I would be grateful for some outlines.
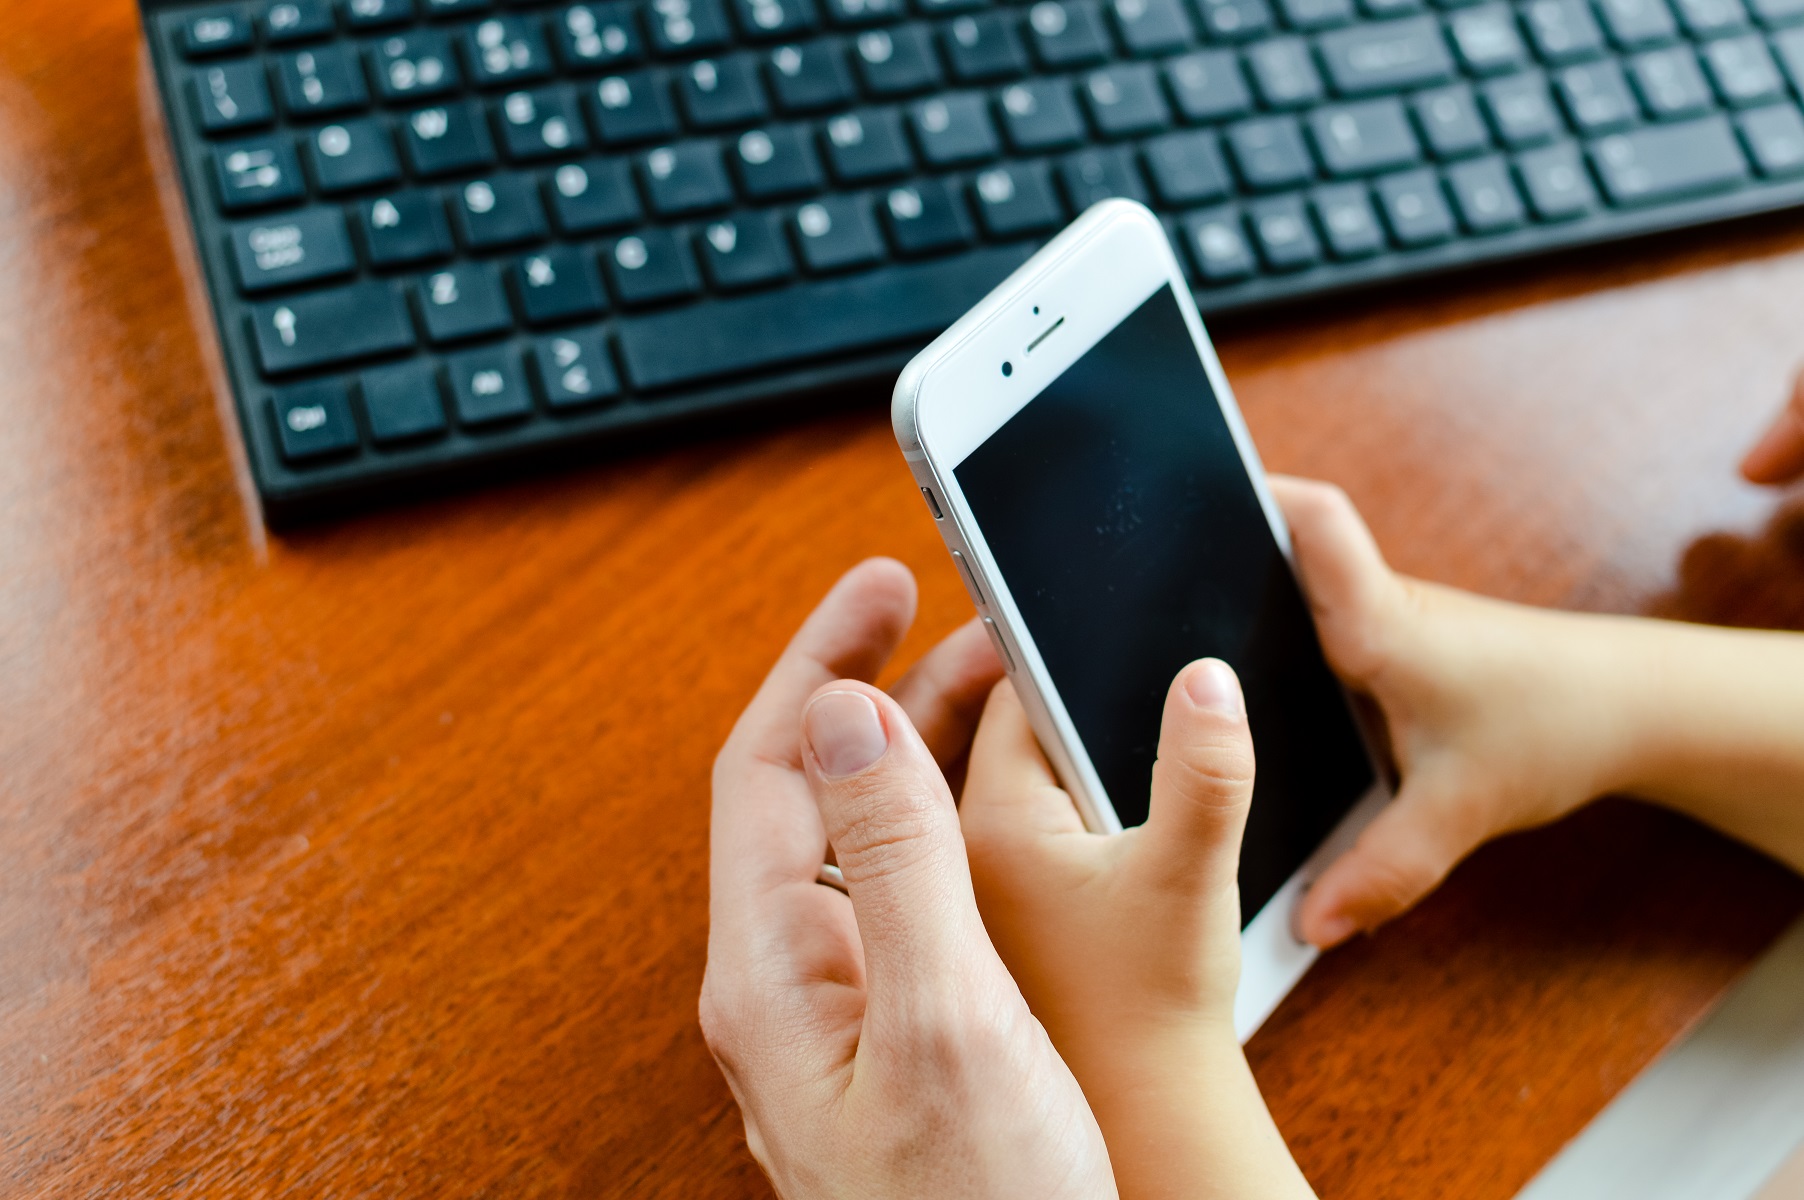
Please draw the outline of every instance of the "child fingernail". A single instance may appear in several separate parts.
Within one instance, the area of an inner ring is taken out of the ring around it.
[[[1358,931],[1357,923],[1345,915],[1337,914],[1327,918],[1322,922],[1318,931],[1321,936],[1318,944],[1324,949],[1337,945],[1351,937]]]
[[[1202,709],[1237,718],[1243,714],[1243,701],[1241,689],[1236,676],[1230,667],[1219,659],[1203,659],[1186,677],[1186,689],[1193,703]]]
[[[882,756],[887,748],[887,734],[875,704],[866,696],[856,692],[830,692],[815,698],[804,714],[804,733],[823,773],[831,778],[845,777],[865,770]]]

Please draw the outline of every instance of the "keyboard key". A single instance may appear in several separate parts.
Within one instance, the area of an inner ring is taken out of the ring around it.
[[[1352,0],[1279,0],[1279,6],[1287,26],[1300,31],[1315,31],[1349,23],[1354,17],[1354,6]]]
[[[833,175],[842,182],[857,183],[892,178],[909,173],[914,167],[898,113],[889,109],[866,109],[833,117],[825,125],[825,136],[828,164]]]
[[[1321,78],[1315,67],[1307,42],[1297,38],[1279,38],[1265,41],[1248,48],[1245,59],[1264,105],[1269,108],[1282,109],[1306,106],[1320,100],[1324,90]]]
[[[1165,66],[1165,77],[1180,113],[1187,122],[1213,121],[1244,114],[1251,110],[1251,97],[1236,56],[1228,51],[1214,50],[1195,53],[1171,60]]]
[[[1096,5],[1088,0],[1040,0],[1029,9],[1030,36],[1036,58],[1047,68],[1064,69],[1088,66],[1104,61],[1109,55],[1109,42]]]
[[[447,430],[447,421],[437,372],[429,362],[411,361],[366,371],[359,380],[362,403],[374,443],[386,447],[439,435]]]
[[[1095,71],[1086,76],[1081,88],[1093,123],[1101,137],[1114,138],[1142,135],[1167,128],[1171,123],[1171,114],[1161,93],[1152,67],[1144,64],[1123,64]]]
[[[1232,186],[1214,135],[1203,131],[1185,131],[1165,135],[1147,142],[1141,150],[1155,195],[1166,206],[1185,207],[1222,198],[1230,193]]]
[[[1220,284],[1242,280],[1254,274],[1257,268],[1253,250],[1246,237],[1237,215],[1230,209],[1214,209],[1185,216],[1181,224],[1185,244],[1199,276],[1204,283]]]
[[[1564,125],[1553,105],[1545,80],[1538,75],[1524,74],[1491,81],[1480,88],[1483,104],[1498,138],[1510,147],[1522,147],[1546,141],[1561,133]]]
[[[1360,0],[1360,7],[1365,14],[1372,17],[1383,19],[1419,11],[1424,7],[1423,0]]]
[[[723,302],[709,306],[706,336],[698,337],[693,315],[687,311],[618,322],[619,345],[628,378],[639,389],[657,391],[711,379],[737,377],[753,371],[910,341],[917,343],[941,331],[1028,257],[1026,246],[980,249],[964,255]]]
[[[1227,129],[1227,145],[1237,171],[1247,187],[1255,191],[1272,190],[1291,186],[1314,178],[1314,169],[1297,122],[1288,116],[1245,120]]]
[[[1613,42],[1623,49],[1632,50],[1658,45],[1674,40],[1677,35],[1676,22],[1665,0],[1598,0],[1598,6]]]
[[[1758,171],[1764,176],[1775,177],[1793,175],[1804,169],[1804,119],[1794,105],[1782,104],[1745,112],[1738,117],[1738,123],[1745,143]]]
[[[1804,95],[1804,29],[1792,29],[1773,36],[1772,44],[1794,89]]]
[[[354,29],[374,29],[400,24],[412,18],[414,14],[413,0],[345,0],[343,9],[346,21]]]
[[[723,48],[730,44],[732,37],[725,10],[719,0],[652,0],[646,10],[654,50],[663,56],[704,53]]]
[[[650,72],[605,77],[588,95],[589,111],[602,142],[611,146],[626,145],[673,136],[678,128],[675,112],[663,83]]]
[[[813,145],[803,129],[791,126],[777,126],[748,132],[737,138],[731,155],[742,193],[750,200],[760,201],[810,195],[824,187],[823,171]]]
[[[1539,56],[1548,63],[1561,63],[1584,58],[1601,52],[1604,44],[1601,32],[1583,0],[1532,0],[1521,9],[1531,39]]]
[[[304,139],[313,176],[320,191],[328,195],[392,183],[400,179],[401,171],[392,136],[384,124],[375,118],[362,117],[322,126]]]
[[[702,129],[726,128],[748,124],[762,119],[768,114],[768,107],[752,59],[740,56],[718,59],[703,59],[688,65],[678,76],[677,92],[686,117],[691,126]]]
[[[1694,52],[1687,46],[1680,46],[1643,53],[1630,62],[1630,75],[1650,115],[1663,120],[1707,111],[1714,106],[1711,92],[1699,68]]]
[[[709,223],[702,228],[696,243],[705,273],[713,286],[723,291],[736,291],[765,286],[785,281],[795,275],[793,261],[782,237],[767,214],[751,213]]]
[[[567,248],[556,247],[523,257],[509,269],[509,277],[519,309],[529,324],[546,325],[595,316],[605,310],[606,303],[595,268],[587,256]]]
[[[1516,168],[1533,213],[1539,221],[1556,221],[1580,216],[1596,208],[1597,197],[1575,146],[1570,143],[1562,143],[1518,155]]]
[[[882,201],[883,219],[897,253],[904,257],[917,257],[963,248],[973,242],[973,230],[962,199],[940,180],[931,178],[890,190]]]
[[[1110,10],[1119,37],[1128,54],[1140,57],[1163,56],[1191,46],[1196,40],[1196,31],[1184,8],[1175,0],[1112,0]]]
[[[810,32],[817,26],[818,20],[810,0],[734,0],[734,12],[744,36],[753,40],[779,40]]]
[[[604,337],[597,333],[574,333],[541,339],[532,346],[531,358],[546,404],[554,411],[576,409],[617,397],[621,389]]]
[[[348,403],[346,385],[334,380],[306,384],[276,392],[271,401],[281,457],[291,463],[305,463],[346,453],[359,445],[359,439]]]
[[[1335,90],[1346,96],[1394,91],[1447,81],[1454,75],[1454,67],[1436,20],[1427,16],[1334,30],[1320,37],[1319,47]]]
[[[1322,256],[1321,246],[1311,225],[1300,196],[1290,195],[1257,202],[1248,208],[1247,217],[1260,258],[1271,271],[1297,270],[1318,263]]]
[[[587,135],[574,98],[564,89],[552,87],[511,93],[501,101],[497,114],[504,149],[509,158],[516,161],[531,161],[560,156],[587,147]]]
[[[1456,12],[1449,20],[1449,30],[1459,58],[1469,72],[1480,74],[1494,74],[1516,70],[1527,63],[1527,50],[1518,34],[1514,12],[1508,4],[1494,3]]]
[[[461,46],[471,79],[480,86],[509,86],[545,78],[551,71],[550,52],[539,27],[520,17],[501,16],[488,18],[462,30]]]
[[[824,7],[831,24],[842,27],[856,27],[885,23],[901,19],[906,13],[906,7],[901,0],[824,0]]]
[[[256,63],[238,62],[209,67],[197,73],[192,83],[192,93],[202,128],[209,133],[216,133],[256,128],[270,123],[274,117],[273,105],[264,76]]]
[[[453,93],[461,86],[461,73],[453,54],[449,37],[440,30],[422,30],[387,37],[371,45],[366,52],[378,91],[384,100],[394,102],[430,98]]]
[[[367,107],[369,99],[362,73],[346,48],[336,45],[325,45],[314,49],[304,50],[278,58],[276,64],[282,102],[286,112],[302,117],[324,115]]]
[[[1559,69],[1556,75],[1556,83],[1561,99],[1574,127],[1586,135],[1600,134],[1633,124],[1638,116],[1638,106],[1628,87],[1621,70],[1614,61],[1599,61]]]
[[[1490,146],[1490,134],[1479,113],[1470,89],[1464,83],[1418,93],[1411,101],[1418,126],[1431,153],[1441,159],[1458,158]]]
[[[1213,39],[1220,41],[1243,41],[1257,38],[1272,27],[1273,17],[1264,0],[1197,0],[1204,28]]]
[[[1144,202],[1148,198],[1129,150],[1124,147],[1107,147],[1080,151],[1066,156],[1058,165],[1060,181],[1072,211],[1079,213],[1103,199],[1118,197]]]
[[[1710,38],[1745,29],[1749,24],[1749,16],[1741,0],[1672,0],[1682,25],[1690,36],[1700,39]]]
[[[1769,27],[1777,27],[1794,23],[1804,18],[1804,0],[1748,0],[1748,5],[1756,19],[1763,25]]]
[[[634,18],[634,5],[624,2],[570,5],[551,18],[555,52],[565,67],[574,70],[604,70],[637,63],[644,57],[644,48]]]
[[[866,91],[879,97],[900,96],[926,91],[939,83],[940,73],[925,27],[910,25],[869,30],[858,35],[854,42],[853,61]]]
[[[1748,175],[1748,165],[1727,119],[1716,115],[1680,124],[1645,127],[1631,132],[1612,135],[1592,144],[1589,153],[1611,203],[1622,205],[1651,203],[1738,186]]]
[[[1446,179],[1462,226],[1470,233],[1481,235],[1500,232],[1519,227],[1526,221],[1526,209],[1502,158],[1488,157],[1457,164],[1447,170]]]
[[[767,77],[780,108],[789,113],[812,113],[840,107],[852,100],[853,88],[840,45],[830,39],[797,46],[781,46],[770,52]]]
[[[439,345],[505,332],[512,327],[513,321],[496,271],[487,263],[457,263],[422,279],[420,289],[421,311],[429,340]]]
[[[681,216],[727,207],[733,200],[732,188],[723,163],[718,143],[712,140],[696,140],[654,149],[646,154],[640,164],[641,178],[654,211],[661,216]]]
[[[426,15],[433,18],[472,15],[488,11],[494,6],[495,0],[421,0]]]
[[[949,93],[914,103],[909,110],[910,125],[923,160],[931,166],[942,167],[983,162],[999,156],[1000,146],[984,97],[979,93]]]
[[[451,233],[441,204],[436,197],[421,191],[406,191],[365,203],[358,208],[363,244],[370,263],[378,268],[420,264],[449,257],[453,251]]]
[[[1746,107],[1779,98],[1784,92],[1784,82],[1763,39],[1756,35],[1718,40],[1706,44],[1701,52],[1706,67],[1723,102],[1734,107]]]
[[[1375,187],[1379,208],[1393,239],[1401,246],[1413,248],[1449,240],[1455,232],[1454,218],[1446,203],[1439,181],[1431,170],[1415,170],[1378,179]]]
[[[445,365],[454,404],[460,423],[465,426],[480,427],[523,419],[532,412],[531,399],[518,364],[506,349],[486,349],[452,356]]]
[[[277,45],[329,36],[335,32],[335,22],[327,0],[282,0],[269,6],[264,15],[263,28],[266,40],[273,45]]]
[[[1012,14],[991,12],[957,17],[942,31],[941,44],[955,79],[967,83],[981,83],[1015,78],[1027,72],[1028,66],[1026,49],[1015,30]],[[1144,0],[1127,0],[1136,4]]]
[[[451,203],[461,241],[470,249],[482,251],[526,244],[544,239],[547,231],[546,215],[537,190],[526,176],[509,174],[468,182],[455,191]]]
[[[801,206],[792,220],[804,262],[811,272],[821,274],[867,266],[880,260],[883,255],[880,239],[865,203],[857,197],[833,196]]]
[[[668,230],[654,227],[619,239],[604,255],[603,262],[616,297],[624,307],[638,307],[690,297],[700,291],[694,260],[688,249]]]
[[[1064,222],[1064,213],[1053,191],[1045,163],[1030,163],[1004,164],[984,171],[976,176],[971,186],[979,221],[986,235],[999,240],[1049,231]]]
[[[213,155],[220,205],[225,212],[235,212],[270,206],[299,199],[305,194],[305,187],[293,146],[286,138],[264,137],[218,146]]]
[[[1312,204],[1329,252],[1337,259],[1350,260],[1373,255],[1385,247],[1385,237],[1373,210],[1367,190],[1363,185],[1344,184],[1319,188],[1312,195]]]
[[[466,171],[490,165],[495,161],[494,147],[478,110],[467,100],[411,112],[403,123],[403,142],[412,170],[420,176],[433,177]]]
[[[251,317],[254,341],[263,372],[271,376],[341,363],[411,348],[416,340],[402,300],[385,283],[361,282],[252,306]]]
[[[1000,97],[1005,135],[1013,149],[1027,152],[1064,148],[1078,144],[1084,140],[1084,126],[1066,81],[1049,79],[1028,81],[1005,88]]]
[[[195,58],[244,50],[252,45],[254,35],[249,22],[243,14],[231,8],[217,8],[191,16],[181,27],[180,42],[186,55]]]
[[[254,294],[300,283],[314,282],[352,273],[356,265],[342,213],[334,208],[311,208],[275,220],[237,225],[231,231],[231,242],[240,285],[245,293]]]
[[[570,235],[581,235],[637,224],[642,216],[642,210],[626,164],[618,160],[590,159],[581,163],[565,164],[553,172],[549,191],[554,219],[560,231]]]
[[[1308,114],[1309,132],[1324,166],[1330,175],[1345,176],[1374,174],[1414,163],[1422,156],[1401,102],[1393,97],[1342,105],[1325,106]]]

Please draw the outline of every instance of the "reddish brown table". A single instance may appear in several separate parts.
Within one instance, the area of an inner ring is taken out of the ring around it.
[[[278,537],[258,520],[168,171],[132,3],[14,0],[0,47],[0,1191],[8,1195],[762,1195],[763,1185],[692,1018],[704,953],[707,774],[712,751],[789,631],[841,569],[868,553],[896,554],[922,577],[922,619],[910,655],[965,617],[968,606],[889,438],[882,388],[847,399],[842,415],[586,467]],[[1399,566],[1439,580],[1536,603],[1804,626],[1804,511],[1734,481],[1731,468],[1804,351],[1804,224],[1788,218],[1220,327],[1223,354],[1268,464],[1346,485]],[[1253,1043],[1252,1055],[1284,1129],[1313,1180],[1330,1195],[1506,1197],[1712,1001],[1804,901],[1794,877],[1680,820],[1621,803],[1485,850],[1415,915],[1322,963]]]

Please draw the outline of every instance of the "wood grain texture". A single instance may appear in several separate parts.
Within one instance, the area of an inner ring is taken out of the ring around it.
[[[133,5],[14,0],[0,44],[0,970],[0,1193],[9,1196],[753,1196],[767,1194],[693,1021],[704,951],[707,775],[713,751],[791,629],[842,569],[866,554],[895,554],[922,578],[921,618],[905,658],[964,619],[968,607],[889,437],[880,388],[849,399],[845,415],[588,467],[280,537],[266,536],[251,506],[206,322],[194,313],[186,233],[173,224]],[[1223,357],[1269,465],[1346,485],[1399,566],[1439,580],[1536,603],[1804,627],[1804,511],[1733,481],[1731,469],[1803,353],[1804,227],[1773,221],[1221,327]],[[1619,802],[1483,851],[1420,911],[1322,963],[1252,1044],[1255,1066],[1310,1177],[1330,1196],[1508,1196],[1716,996],[1804,902],[1797,879],[1679,819]]]

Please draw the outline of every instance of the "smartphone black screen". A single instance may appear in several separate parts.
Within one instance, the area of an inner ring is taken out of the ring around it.
[[[1350,710],[1324,659],[1305,601],[1267,521],[1169,285],[1154,294],[955,468],[956,478],[1112,803],[1125,826],[1144,822],[1165,694],[1179,668],[1209,655],[1231,663],[1242,680],[1255,747],[1258,776],[1239,870],[1243,921],[1250,921],[1375,780]]]

